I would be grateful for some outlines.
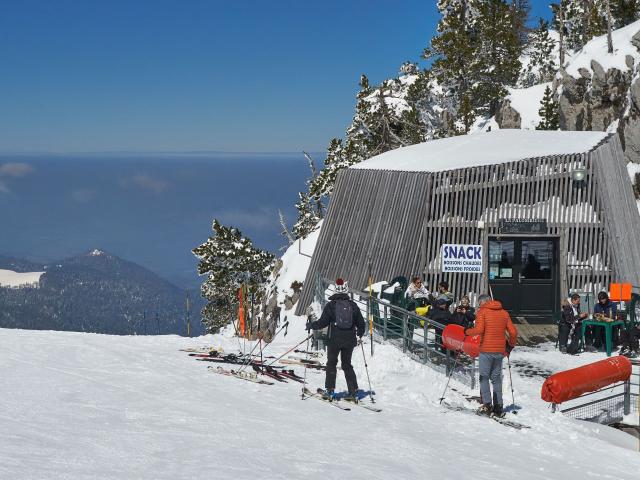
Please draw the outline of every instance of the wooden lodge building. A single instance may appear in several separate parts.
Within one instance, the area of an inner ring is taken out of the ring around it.
[[[431,292],[440,280],[447,280],[456,299],[467,293],[474,303],[477,294],[490,291],[522,323],[550,325],[563,300],[572,291],[596,292],[607,289],[611,281],[626,281],[640,286],[640,216],[618,135],[599,132],[579,132],[503,130],[436,140],[387,152],[344,170],[339,173],[296,311],[301,315],[313,300],[316,278],[346,278],[353,289],[366,290],[370,263],[373,281],[390,280],[397,275],[421,276]]]

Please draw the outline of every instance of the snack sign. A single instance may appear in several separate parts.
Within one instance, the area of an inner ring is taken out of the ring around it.
[[[483,245],[444,244],[441,251],[442,265],[442,272],[459,273],[482,273],[483,265]]]

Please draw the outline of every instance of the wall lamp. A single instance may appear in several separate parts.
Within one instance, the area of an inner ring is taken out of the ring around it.
[[[571,176],[575,187],[583,187],[586,183],[587,174],[587,170],[584,168],[576,168],[578,169],[574,169],[571,173]]]

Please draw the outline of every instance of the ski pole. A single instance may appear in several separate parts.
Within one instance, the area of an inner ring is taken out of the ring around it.
[[[313,336],[313,334],[310,334],[310,335],[301,341],[293,347],[277,358],[268,364],[269,367],[281,359],[286,355],[301,345]]]
[[[372,403],[376,403],[373,397],[373,391],[371,385],[368,369],[368,365],[367,364],[364,350],[364,346],[362,342],[362,340],[360,340],[360,345],[362,350],[363,358],[365,366],[365,369],[367,376],[369,388],[369,395]],[[371,341],[373,341],[372,338]]]
[[[507,355],[508,367],[509,374],[510,380],[510,384],[512,396],[512,402],[514,410],[513,413],[517,415],[517,410],[515,410],[515,406],[514,391],[513,387],[511,369],[509,355]]]
[[[306,379],[307,375],[307,363],[309,362],[305,362],[304,369],[304,375],[303,384],[301,390],[301,399],[304,400],[305,398]],[[309,335],[306,340],[307,360],[309,360],[309,354],[308,356],[309,348],[309,343],[311,336],[312,335]]]
[[[263,351],[269,346],[281,331],[287,327],[289,322],[287,321],[274,335],[270,343],[266,344],[264,348],[261,348],[260,354],[261,358],[261,363],[263,363],[262,358]],[[249,354],[247,361],[242,366],[239,370],[240,371],[244,370],[253,360],[253,355],[252,355],[257,345],[256,343]]]
[[[456,356],[453,367],[448,377],[448,379],[445,388],[441,397],[439,400],[440,405],[445,398],[445,395],[448,388],[449,383],[457,365],[459,357],[459,353],[457,353]]]

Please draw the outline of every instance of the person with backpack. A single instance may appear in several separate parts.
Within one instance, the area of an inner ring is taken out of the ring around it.
[[[503,309],[501,303],[492,299],[489,295],[483,294],[478,299],[479,308],[476,317],[475,327],[465,329],[465,335],[470,336],[481,335],[479,363],[479,375],[482,405],[477,413],[488,415],[503,416],[502,383],[502,364],[504,355],[508,355],[517,342],[517,331],[507,311]],[[492,398],[489,382],[493,385],[493,396]],[[505,331],[509,337],[508,342],[505,344]]]
[[[581,330],[581,323],[589,314],[580,312],[580,297],[576,292],[570,296],[569,302],[562,307],[562,315],[559,327],[559,346],[561,353],[578,354]]]
[[[357,392],[358,388],[357,379],[351,361],[354,348],[358,345],[357,337],[361,339],[365,331],[365,322],[358,306],[348,297],[348,283],[339,277],[334,284],[336,293],[331,296],[320,317],[317,321],[307,323],[306,330],[318,330],[328,327],[327,358],[324,398],[331,400],[333,399],[336,381],[338,356],[340,356],[341,366],[344,373],[348,392],[344,400],[357,402]]]

